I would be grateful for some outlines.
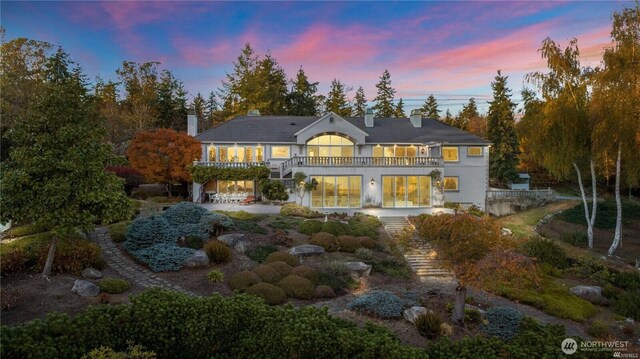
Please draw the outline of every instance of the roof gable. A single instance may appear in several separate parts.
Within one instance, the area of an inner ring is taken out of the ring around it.
[[[357,144],[365,144],[365,137],[369,135],[363,130],[333,112],[329,112],[307,126],[295,133],[297,144],[305,144],[310,139],[322,133],[337,133],[346,135],[351,138],[354,139]]]

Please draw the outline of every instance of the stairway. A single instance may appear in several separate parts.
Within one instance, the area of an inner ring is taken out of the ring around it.
[[[453,277],[451,273],[443,268],[441,260],[437,259],[437,253],[428,243],[424,243],[417,239],[417,234],[414,228],[405,217],[380,217],[385,230],[390,237],[394,238],[402,234],[406,227],[413,233],[412,247],[404,249],[404,255],[405,259],[412,269],[421,280],[434,279],[452,279]]]

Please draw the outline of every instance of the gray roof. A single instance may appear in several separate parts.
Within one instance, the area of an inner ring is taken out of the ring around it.
[[[198,140],[205,142],[250,142],[273,143],[295,143],[296,139],[294,134],[319,119],[319,116],[240,116],[214,127],[196,136]],[[363,117],[347,117],[343,118],[368,134],[366,143],[416,143],[443,142],[455,144],[470,144],[489,145],[489,142],[470,133],[433,119],[422,119],[422,128],[416,128],[411,124],[408,118],[375,118],[374,127],[370,128],[365,127]]]

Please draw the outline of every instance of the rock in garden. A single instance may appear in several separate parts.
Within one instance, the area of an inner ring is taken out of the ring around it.
[[[289,250],[289,254],[296,256],[302,256],[321,255],[325,253],[325,249],[322,247],[317,245],[305,244],[306,245],[302,245],[293,247]]]
[[[208,266],[207,265],[209,264],[209,259],[205,251],[201,250],[196,250],[190,257],[185,260],[184,266],[191,268]]]
[[[237,233],[232,233],[228,234],[222,235],[217,238],[218,240],[223,242],[229,246],[232,247],[241,239],[245,236],[245,234]]]
[[[582,298],[592,303],[597,304],[605,304],[609,301],[602,295],[602,288],[598,286],[585,286],[581,285],[570,288],[570,291],[577,296]]]
[[[410,308],[405,310],[404,309],[403,315],[404,319],[412,323],[414,323],[417,316],[422,315],[420,314],[425,314],[428,312],[427,308],[420,306],[414,306]]]
[[[72,292],[84,297],[94,297],[99,295],[100,291],[99,287],[92,283],[87,281],[81,280],[75,280],[74,285],[72,289]]]
[[[101,272],[93,268],[90,267],[83,270],[82,269],[81,275],[83,278],[96,279],[102,278],[103,276]]]
[[[362,262],[346,262],[345,265],[350,272],[351,275],[358,278],[361,277],[368,277],[370,274],[372,267],[371,265],[366,264]]]
[[[506,228],[502,228],[501,231],[502,231],[502,235],[507,236],[511,236],[513,233],[510,229]]]

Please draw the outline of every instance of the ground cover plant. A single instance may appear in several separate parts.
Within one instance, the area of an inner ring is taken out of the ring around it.
[[[608,200],[606,201],[598,202],[596,218],[594,225],[595,228],[604,229],[610,229],[615,228],[616,214],[616,205],[614,200]],[[622,203],[622,220],[623,224],[629,224],[633,220],[640,219],[640,203],[635,201],[623,200]],[[567,222],[586,225],[583,205],[581,204],[566,210],[559,214],[557,218],[558,218]]]

